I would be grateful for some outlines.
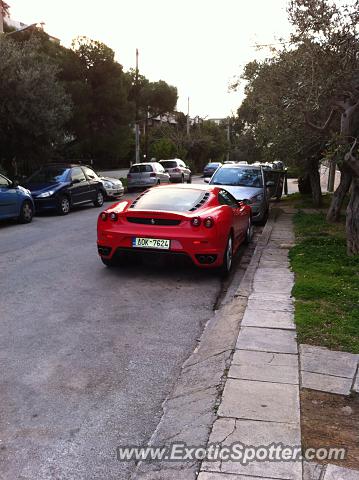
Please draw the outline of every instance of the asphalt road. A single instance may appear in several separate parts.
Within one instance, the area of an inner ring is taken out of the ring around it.
[[[133,465],[116,461],[116,446],[141,445],[148,440],[161,417],[161,404],[170,391],[179,373],[182,364],[193,350],[206,322],[210,318],[221,291],[221,280],[215,273],[180,264],[173,267],[155,262],[129,266],[121,269],[107,269],[99,260],[96,249],[96,220],[100,210],[90,206],[75,211],[65,217],[50,215],[35,217],[31,225],[8,223],[0,225],[0,446],[0,478],[4,480],[82,479],[120,480],[128,478]]]

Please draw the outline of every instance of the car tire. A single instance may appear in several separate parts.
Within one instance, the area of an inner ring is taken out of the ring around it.
[[[160,186],[161,182],[159,179],[157,182],[157,186]]]
[[[19,223],[25,224],[31,222],[33,218],[34,214],[34,209],[33,204],[29,201],[25,200],[22,204],[21,207],[20,214],[18,219]]]
[[[61,195],[58,200],[57,211],[58,214],[61,215],[67,215],[70,211],[71,206],[69,197],[65,195]]]
[[[246,233],[245,239],[245,243],[247,244],[251,243],[253,236],[253,227],[251,217],[249,217],[249,221]]]
[[[181,184],[185,183],[185,179],[183,173],[180,180],[180,183],[183,183]]]
[[[96,192],[96,198],[93,203],[95,207],[102,207],[104,203],[104,194],[101,189]]]
[[[189,184],[193,183],[192,182],[192,175],[189,175],[187,182]]]
[[[223,263],[221,267],[221,273],[224,275],[228,275],[230,272],[232,267],[233,261],[233,237],[232,232],[228,237],[226,249],[225,250],[223,259]]]
[[[112,267],[116,265],[116,263],[114,259],[112,258],[109,259],[107,258],[100,257],[103,264],[108,267]]]
[[[262,218],[262,219],[257,222],[258,224],[259,225],[264,226],[266,223],[268,219],[269,213],[269,207],[264,214]]]

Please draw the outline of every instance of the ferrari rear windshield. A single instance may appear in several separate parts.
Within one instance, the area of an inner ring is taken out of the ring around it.
[[[204,191],[190,188],[186,189],[178,188],[155,188],[148,191],[136,201],[135,209],[150,210],[172,211],[183,212],[188,211],[201,201],[205,193]]]

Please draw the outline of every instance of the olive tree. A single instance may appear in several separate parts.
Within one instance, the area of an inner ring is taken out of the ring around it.
[[[19,43],[1,35],[0,43],[0,160],[9,174],[16,174],[18,164],[25,164],[31,161],[34,165],[49,158],[55,145],[62,142],[65,134],[64,126],[71,114],[72,104],[62,85],[57,78],[58,70],[56,66],[48,61],[48,58],[39,51],[38,43],[34,41]]]

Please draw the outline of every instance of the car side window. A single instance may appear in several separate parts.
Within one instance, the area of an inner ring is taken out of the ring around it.
[[[221,190],[218,195],[218,199],[220,204],[225,205],[227,205],[233,208],[238,208],[238,204],[234,197],[228,192],[225,190]]]
[[[8,180],[4,177],[0,175],[0,187],[7,188],[11,187],[10,186],[10,184]]]
[[[98,180],[99,178],[95,172],[91,169],[87,167],[82,167],[82,169],[86,175],[90,180]]]
[[[71,177],[72,181],[75,181],[79,183],[81,182],[85,182],[86,180],[85,174],[84,173],[80,167],[73,167],[71,171]]]

